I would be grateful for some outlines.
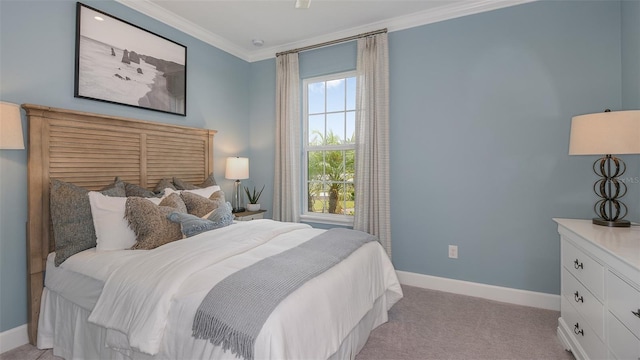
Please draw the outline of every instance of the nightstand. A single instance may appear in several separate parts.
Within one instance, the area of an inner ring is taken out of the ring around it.
[[[257,211],[246,211],[242,212],[234,213],[235,219],[237,221],[248,221],[258,219],[263,219],[264,214],[267,210],[259,210]]]

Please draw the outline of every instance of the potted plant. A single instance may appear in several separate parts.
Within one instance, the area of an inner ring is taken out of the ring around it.
[[[247,204],[247,210],[250,211],[256,211],[260,210],[260,205],[258,201],[264,189],[265,185],[263,185],[262,189],[259,191],[257,191],[255,186],[251,192],[247,187],[244,187],[245,192],[247,195],[247,199],[248,197],[249,204]]]

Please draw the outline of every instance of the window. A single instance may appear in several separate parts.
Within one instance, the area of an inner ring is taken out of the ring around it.
[[[303,118],[304,137],[303,142],[304,175],[303,218],[307,220],[334,223],[353,223],[354,208],[355,144],[356,79],[355,71],[303,80],[304,95]]]

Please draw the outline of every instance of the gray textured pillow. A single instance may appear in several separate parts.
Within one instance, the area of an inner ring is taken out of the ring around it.
[[[134,197],[132,196],[149,198],[154,197],[158,197],[158,195],[152,191],[144,188],[138,185],[121,180],[119,177],[116,177],[113,184],[117,184],[122,183],[124,187],[125,191],[126,197]]]
[[[179,225],[171,221],[166,217],[171,213],[178,211],[186,210],[183,203],[181,208],[167,206],[181,201],[177,194],[171,194],[160,203],[160,205],[156,205],[145,199],[137,197],[129,197],[126,202],[125,215],[130,227],[136,235],[136,244],[130,249],[143,249],[150,250],[170,242],[184,238]]]
[[[234,218],[232,211],[231,204],[227,202],[225,205],[215,209],[207,219],[203,219],[194,215],[176,212],[174,212],[168,215],[169,220],[180,224],[182,234],[187,237],[190,237],[201,233],[207,231],[224,227],[232,224]]]
[[[212,186],[217,185],[217,183],[213,175],[213,173],[210,173],[208,177],[199,185],[198,186],[202,188],[204,188]]]
[[[173,183],[172,179],[170,178],[163,178],[165,179],[161,179],[154,189],[155,194],[156,193],[161,193],[165,190],[163,189],[169,188],[173,190],[177,190]]]
[[[124,182],[125,186],[126,196],[129,197],[138,197],[149,198],[158,197],[158,194],[150,190],[144,188],[138,185],[126,182]]]
[[[126,196],[126,190],[123,195],[123,190],[125,190],[125,183],[119,179],[119,177],[114,178],[114,182],[104,187],[101,191],[108,191],[112,193],[118,195],[107,195],[110,196],[122,197]]]
[[[88,194],[88,190],[73,184],[53,179],[50,185],[50,210],[53,227],[53,234],[55,242],[55,265],[58,266],[71,256],[77,253],[96,246],[96,237]],[[124,183],[120,182],[115,182],[100,192],[106,196],[125,197]]]
[[[181,196],[186,206],[188,213],[199,217],[203,217],[219,207],[223,206],[225,203],[225,194],[221,189],[215,192],[208,198],[195,194],[187,192],[182,192]]]
[[[177,190],[191,190],[213,186],[217,184],[212,172],[209,175],[201,184],[197,185],[192,184],[186,181],[176,177],[173,177],[173,182]]]

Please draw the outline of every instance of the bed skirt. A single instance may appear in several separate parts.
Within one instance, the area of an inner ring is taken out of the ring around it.
[[[137,352],[122,352],[106,347],[106,329],[88,322],[88,318],[91,311],[81,307],[45,287],[43,291],[38,329],[37,347],[41,349],[53,349],[53,354],[67,360],[76,359],[104,359],[127,360],[170,359],[208,359],[237,360],[236,356],[229,351],[224,352],[221,347],[214,346],[207,341],[194,339],[188,346],[172,346],[170,342],[166,342],[157,355],[153,356]],[[369,310],[341,344],[337,352],[330,357],[331,360],[346,359],[354,359],[356,355],[364,346],[372,330],[388,320],[387,303],[388,291],[375,301],[373,308]]]

